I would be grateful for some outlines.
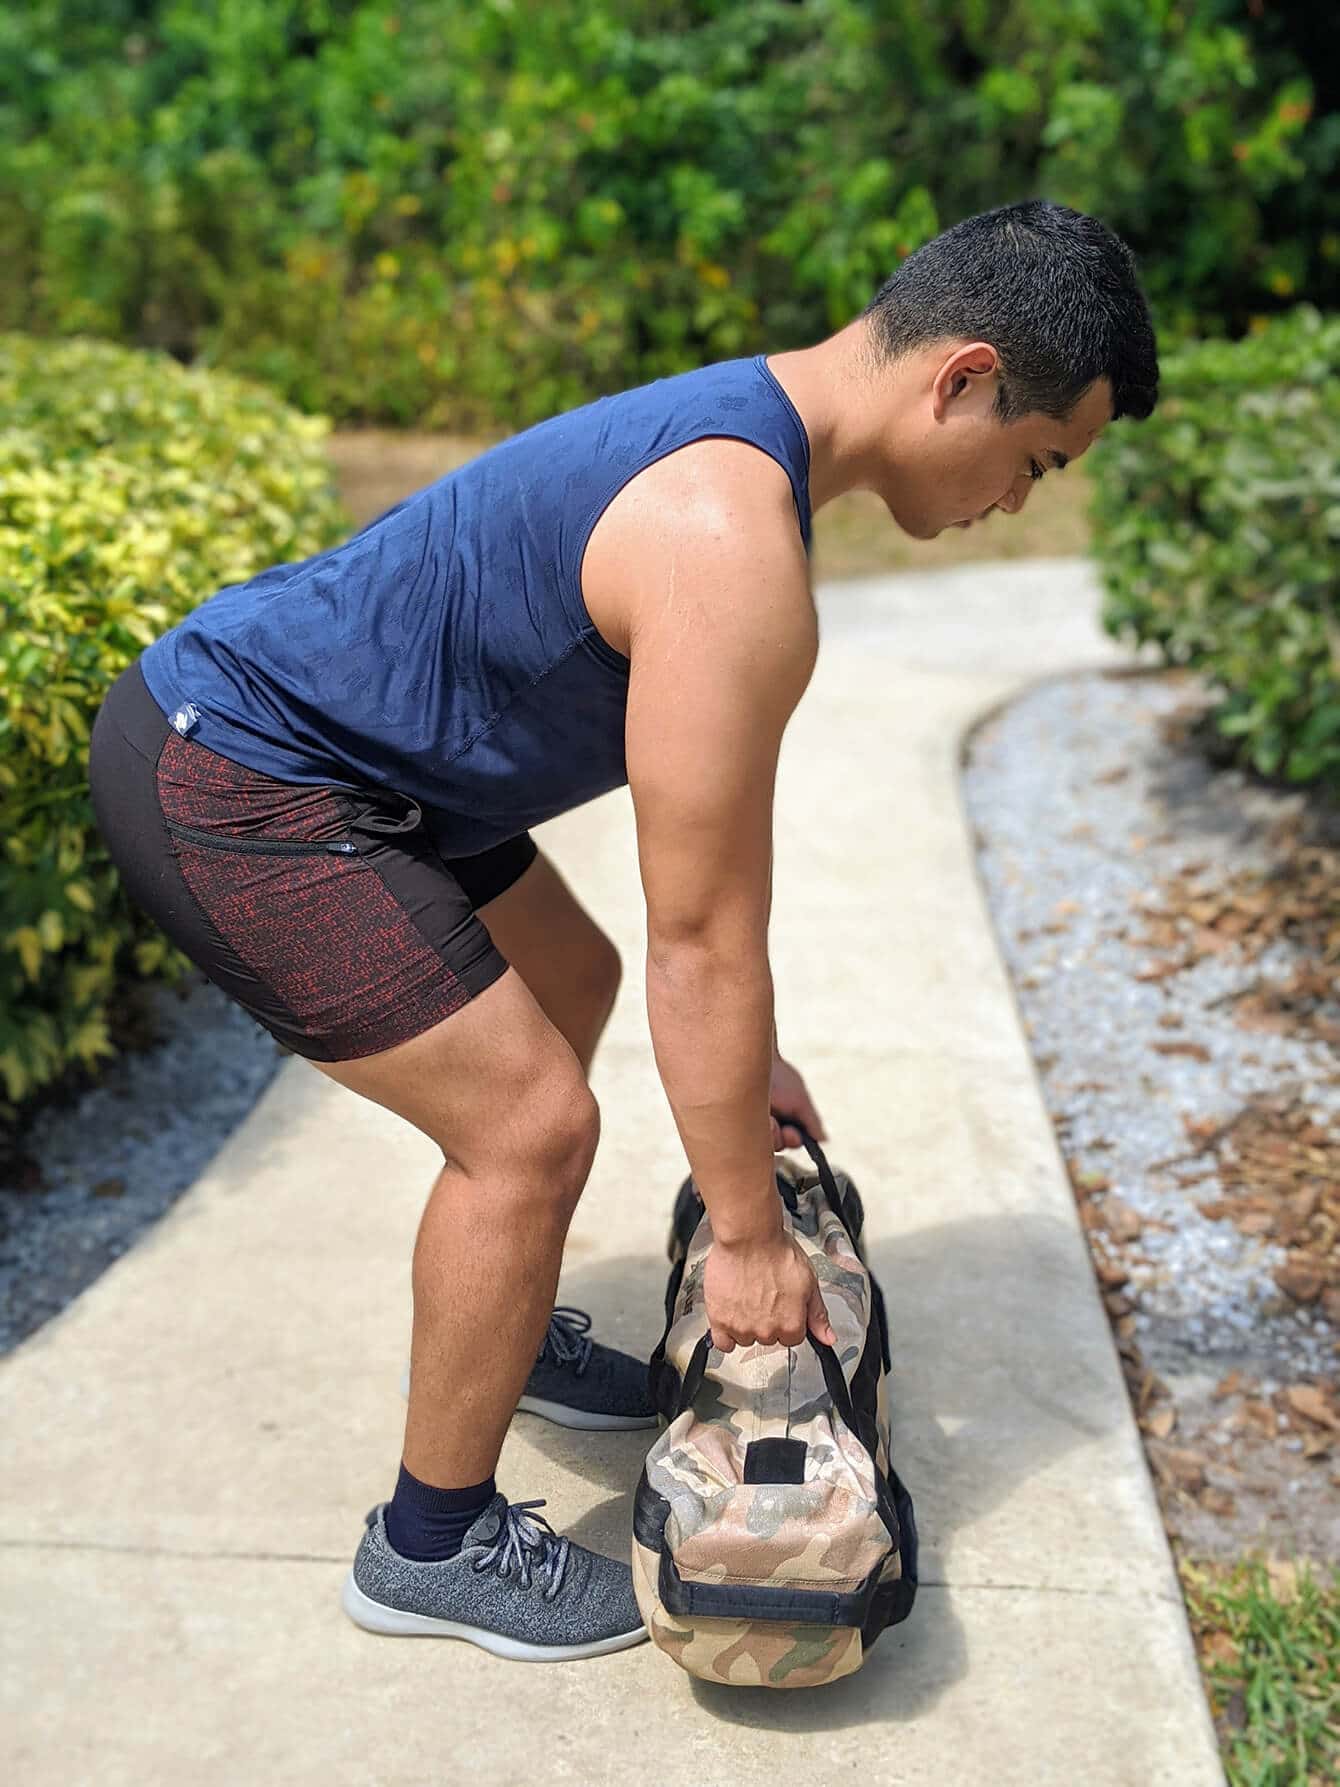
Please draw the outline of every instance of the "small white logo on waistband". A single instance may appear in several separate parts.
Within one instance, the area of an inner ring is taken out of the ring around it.
[[[194,703],[187,703],[174,712],[171,718],[171,724],[181,735],[186,736],[199,724],[200,712]]]

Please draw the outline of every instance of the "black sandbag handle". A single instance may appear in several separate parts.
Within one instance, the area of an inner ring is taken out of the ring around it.
[[[904,1530],[910,1534],[910,1583],[895,1585],[900,1593],[897,1606],[883,1623],[893,1623],[908,1616],[915,1591],[916,1559],[916,1534],[911,1501],[895,1474],[890,1482],[875,1468],[876,1498],[880,1516],[894,1544],[902,1547]],[[820,1341],[807,1327],[806,1338],[818,1358],[830,1400],[847,1427],[875,1458],[877,1442],[869,1421],[862,1423],[856,1413],[850,1390],[837,1352],[830,1344]],[[824,1192],[846,1226],[846,1211],[836,1180],[820,1145],[801,1121],[772,1112],[778,1121],[799,1130],[804,1147],[813,1160]],[[674,1420],[691,1405],[704,1381],[712,1346],[710,1329],[696,1345],[674,1401]],[[879,1323],[881,1351],[886,1371],[891,1368],[887,1343],[887,1328],[882,1313],[882,1296],[872,1274],[872,1311]],[[662,1589],[665,1585],[667,1552],[662,1555]],[[896,1503],[899,1494],[906,1507],[901,1511]]]
[[[813,1160],[823,1188],[834,1208],[845,1223],[846,1219],[842,1197],[834,1175],[821,1146],[799,1119],[789,1116],[783,1117],[778,1111],[771,1111],[771,1115],[779,1124],[798,1130],[802,1138],[802,1144]]]
[[[818,1357],[829,1396],[848,1428],[854,1432],[859,1431],[849,1388],[836,1350],[829,1343],[821,1341],[807,1328],[806,1337]],[[823,1188],[834,1208],[845,1222],[842,1198],[830,1166],[819,1144],[800,1120],[772,1111],[771,1116],[799,1131],[804,1147],[814,1161]],[[675,1418],[691,1405],[703,1382],[712,1345],[710,1329],[695,1346],[675,1400]]]
[[[860,1431],[847,1382],[835,1349],[828,1343],[819,1340],[812,1332],[807,1330],[807,1338],[820,1362],[828,1394],[847,1427],[854,1432]],[[700,1390],[706,1374],[709,1357],[713,1348],[710,1330],[696,1344],[675,1400],[673,1420],[689,1407]]]

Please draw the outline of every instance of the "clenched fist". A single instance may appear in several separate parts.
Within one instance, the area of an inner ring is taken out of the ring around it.
[[[817,1279],[803,1250],[786,1231],[782,1230],[765,1238],[729,1244],[713,1241],[704,1272],[704,1297],[712,1345],[722,1352],[753,1343],[800,1345],[810,1330],[820,1341],[835,1344]]]

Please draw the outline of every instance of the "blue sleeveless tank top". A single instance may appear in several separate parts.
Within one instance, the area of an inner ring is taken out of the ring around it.
[[[624,731],[629,661],[600,637],[581,597],[580,572],[587,541],[605,507],[636,473],[685,444],[710,435],[749,440],[788,472],[804,549],[810,551],[809,440],[798,414],[761,355],[717,363],[605,397],[536,424],[411,495],[341,544],[302,561],[278,565],[210,597],[146,649],[139,660],[149,692],[175,727],[220,755],[286,782],[395,790],[437,810],[436,828],[450,856],[472,855],[626,782]]]

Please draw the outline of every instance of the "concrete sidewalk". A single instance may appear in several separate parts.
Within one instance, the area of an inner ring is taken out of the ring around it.
[[[828,1688],[776,1694],[697,1685],[648,1645],[603,1660],[539,1667],[505,1663],[465,1644],[374,1639],[345,1620],[337,1599],[368,1506],[392,1490],[404,1417],[397,1383],[408,1349],[410,1248],[436,1151],[410,1127],[290,1059],[205,1175],[150,1235],[0,1369],[7,1456],[0,1501],[4,1563],[0,1767],[15,1787],[265,1783],[361,1787],[455,1782],[755,1787],[860,1779],[909,1787],[1208,1787],[1223,1780],[1168,1549],[1068,1187],[978,881],[956,781],[960,740],[975,718],[1039,675],[1126,661],[1096,629],[1093,576],[1080,561],[1026,561],[827,588],[819,669],[787,735],[778,786],[772,949],[782,1050],[804,1072],[831,1134],[829,1153],[859,1184],[895,1335],[895,1457],[920,1515],[922,1588],[910,1621],[884,1635],[862,1671]],[[602,1146],[567,1249],[560,1298],[591,1310],[599,1336],[645,1355],[659,1334],[669,1205],[686,1166],[653,1064],[643,1004],[643,916],[630,804],[624,789],[541,829],[541,843],[621,947],[626,979],[592,1079],[603,1113]],[[613,1555],[627,1555],[632,1491],[649,1436],[572,1434],[524,1414],[514,1421],[498,1476],[511,1497],[546,1496],[554,1526]]]

